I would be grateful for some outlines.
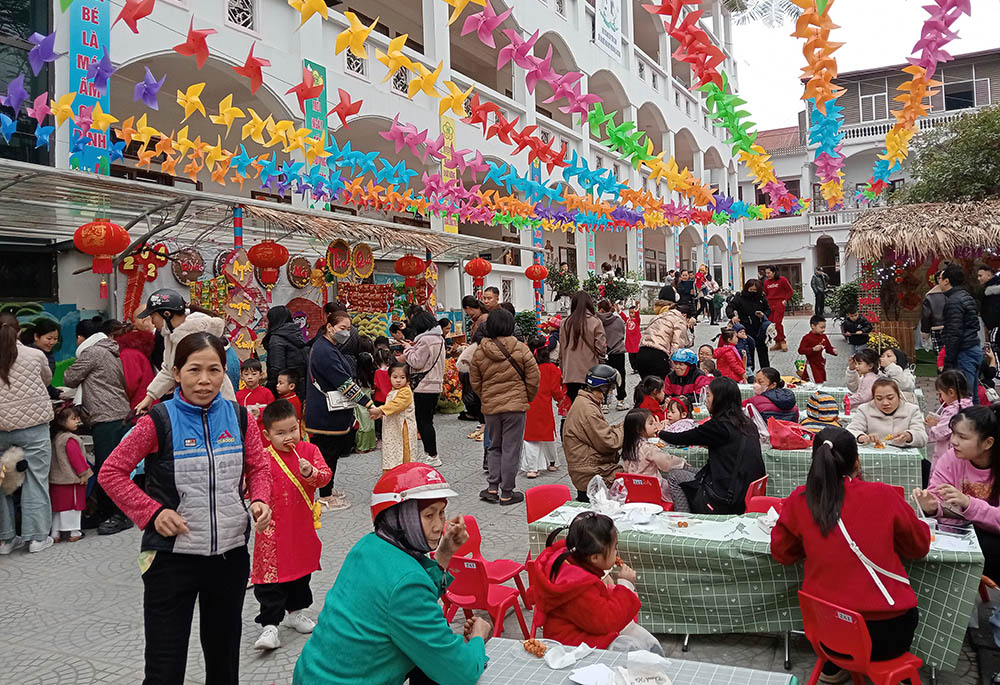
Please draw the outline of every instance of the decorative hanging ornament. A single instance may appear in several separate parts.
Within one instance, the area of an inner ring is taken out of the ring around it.
[[[74,232],[74,244],[80,251],[93,257],[92,264],[93,273],[102,275],[100,286],[100,299],[108,299],[108,289],[107,280],[102,276],[112,273],[113,258],[128,248],[130,243],[129,233],[122,226],[113,223],[107,219],[96,219],[81,226]]]
[[[422,274],[425,268],[425,261],[414,255],[409,254],[396,260],[394,269],[397,274],[405,277],[404,286],[409,287],[416,287],[416,277]]]
[[[542,283],[548,275],[548,270],[544,265],[538,264],[532,264],[526,268],[525,274],[533,283],[533,288],[538,289],[542,288]]]
[[[473,287],[480,288],[485,284],[485,278],[492,270],[492,264],[488,261],[480,257],[478,257],[466,263],[465,272],[473,278]]]
[[[267,293],[267,302],[270,303],[271,297],[271,291],[277,283],[281,267],[287,263],[289,256],[288,250],[283,246],[272,240],[266,240],[250,248],[248,257],[252,265],[261,270],[259,278]]]

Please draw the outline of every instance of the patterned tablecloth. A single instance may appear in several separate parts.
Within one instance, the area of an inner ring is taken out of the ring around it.
[[[913,488],[922,486],[921,464],[924,450],[895,448],[890,446],[880,450],[859,445],[859,455],[865,480],[902,486],[908,497]],[[786,497],[797,487],[805,484],[812,459],[812,450],[778,450],[764,447],[762,455],[769,476],[767,490],[769,496]],[[679,448],[669,446],[665,449],[670,453],[684,457],[692,467],[701,468],[707,462],[708,450],[702,447]]]
[[[818,389],[834,398],[842,409],[844,397],[851,392],[845,387],[824,385],[819,387],[811,386],[793,388],[792,390],[795,395],[797,406],[801,409],[805,409],[809,397]],[[744,400],[753,396],[753,384],[739,384],[741,395]],[[917,389],[915,393],[921,411],[926,413],[927,409],[923,390]]]
[[[686,528],[669,528],[670,515],[660,514],[654,523],[656,530],[619,520],[619,554],[638,574],[637,590],[643,603],[638,622],[655,634],[770,633],[802,628],[797,594],[802,582],[802,564],[784,566],[771,559],[768,538],[753,520],[754,515],[739,517],[684,515],[689,520],[704,520],[705,524],[693,524]],[[916,592],[921,616],[911,651],[930,665],[951,671],[956,667],[983,567],[983,557],[974,537],[965,551],[944,550],[940,542],[935,542],[927,558],[905,564],[910,580]],[[576,502],[567,504],[528,526],[532,557],[540,555],[549,533],[559,525],[566,525],[586,506]],[[732,529],[729,534],[715,535],[710,531],[728,527]]]
[[[627,653],[596,650],[573,666],[558,670],[551,669],[540,659],[524,651],[521,641],[501,638],[492,638],[487,642],[486,649],[489,661],[484,673],[478,681],[479,685],[560,685],[573,682],[568,677],[574,669],[601,663],[611,668],[626,667]],[[729,685],[797,685],[797,678],[791,675],[677,659],[671,659],[665,669],[672,682],[678,685],[708,685],[722,683]]]

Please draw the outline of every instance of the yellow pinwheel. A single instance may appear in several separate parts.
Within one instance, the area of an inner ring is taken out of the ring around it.
[[[243,124],[241,132],[241,139],[244,140],[249,137],[255,142],[261,145],[265,143],[263,133],[269,126],[273,126],[273,119],[270,114],[266,120],[260,118],[253,108],[247,107],[251,120]]]
[[[447,94],[441,97],[441,101],[439,105],[439,116],[443,114],[450,109],[453,113],[460,117],[466,117],[467,114],[464,108],[464,103],[471,93],[473,89],[472,85],[464,92],[457,87],[452,81],[446,81],[444,84],[448,90]]]
[[[108,113],[102,112],[100,101],[97,101],[91,114],[92,122],[92,129],[99,131],[107,130],[113,123],[117,123],[120,120]]]
[[[414,64],[415,68],[415,75],[411,79],[408,86],[408,98],[412,99],[417,92],[423,92],[429,96],[438,99],[440,95],[435,86],[436,80],[440,75],[444,62],[440,62],[433,72],[429,71],[423,64],[418,62]]]
[[[194,112],[200,112],[202,116],[206,116],[206,109],[201,101],[200,96],[206,84],[203,82],[191,85],[184,92],[177,90],[177,102],[184,110],[185,116],[182,122],[187,120]]]
[[[335,54],[339,54],[349,48],[352,54],[361,59],[368,59],[367,49],[364,44],[371,32],[378,23],[379,17],[374,20],[371,25],[366,27],[353,12],[347,11],[343,14],[350,23],[349,27],[337,36],[335,44]]]
[[[313,166],[318,158],[324,158],[332,154],[325,149],[325,131],[320,131],[318,136],[312,137],[306,139],[306,146],[304,150],[305,157],[308,165]]]
[[[329,19],[328,6],[324,0],[288,0],[288,5],[300,13],[301,18],[300,23],[300,27],[306,23],[313,15],[320,14],[325,19]]]
[[[228,135],[235,120],[245,118],[244,112],[239,108],[232,105],[233,95],[229,94],[219,102],[219,115],[210,115],[210,119],[213,124],[226,126]]]
[[[205,158],[205,165],[210,172],[216,163],[228,159],[232,154],[224,150],[221,145],[221,137],[217,135],[217,142],[215,146],[209,147],[206,144],[207,152]]]
[[[388,81],[401,68],[405,68],[411,71],[414,70],[413,63],[402,51],[409,34],[403,34],[391,40],[385,53],[376,48],[376,59],[387,67],[387,72],[382,82]]]
[[[76,93],[70,92],[63,95],[58,100],[51,100],[49,105],[52,113],[55,117],[57,127],[62,126],[64,122],[68,119],[75,122],[75,115],[72,106]]]
[[[285,146],[289,145],[288,132],[294,133],[295,129],[293,122],[289,120],[281,120],[267,125],[267,131],[270,137],[265,146],[269,148],[281,143]]]
[[[445,0],[446,4],[454,7],[454,11],[449,19],[448,26],[455,22],[465,9],[470,2],[477,5],[484,6],[486,5],[486,0]]]

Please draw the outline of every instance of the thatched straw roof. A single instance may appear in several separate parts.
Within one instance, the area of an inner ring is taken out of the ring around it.
[[[976,247],[1000,249],[1000,197],[983,201],[960,203],[934,203],[903,205],[866,212],[853,224],[846,249],[848,253],[860,259],[877,260],[890,251],[920,258],[951,257],[958,248]]]

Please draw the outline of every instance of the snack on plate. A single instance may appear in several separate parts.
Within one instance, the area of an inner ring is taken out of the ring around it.
[[[626,565],[624,561],[620,556],[616,556],[615,565],[617,566],[621,566]]]
[[[539,658],[543,657],[547,650],[547,647],[536,639],[523,640],[523,646],[525,651]]]
[[[885,449],[886,446],[883,441],[877,438],[873,444],[874,449]]]
[[[689,526],[688,521],[684,520],[677,521],[677,524],[676,524],[678,528],[686,528]]]
[[[898,437],[893,434],[888,434],[884,440],[885,443],[889,443],[890,441],[896,437]]]

